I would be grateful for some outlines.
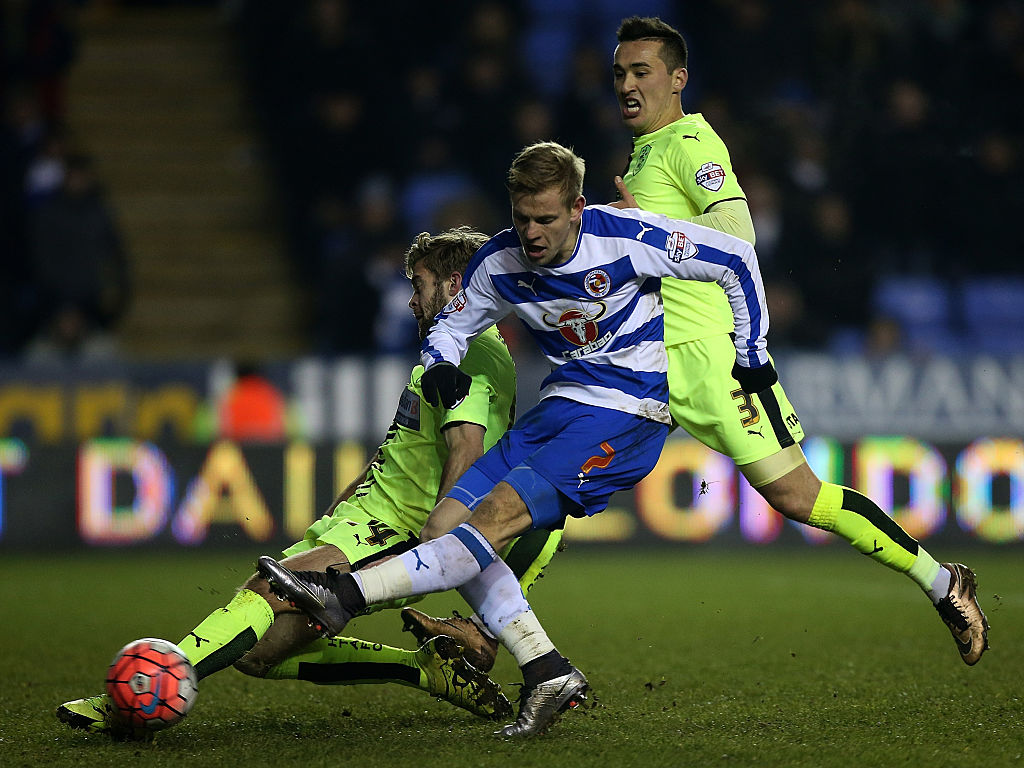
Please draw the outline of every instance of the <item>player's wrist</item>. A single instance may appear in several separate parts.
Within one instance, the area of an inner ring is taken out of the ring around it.
[[[771,388],[778,380],[778,375],[771,361],[759,367],[753,368],[741,366],[738,362],[733,364],[732,377],[738,382],[745,393],[754,394]]]

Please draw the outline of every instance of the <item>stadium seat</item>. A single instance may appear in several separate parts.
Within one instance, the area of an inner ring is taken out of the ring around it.
[[[961,302],[963,318],[972,351],[998,355],[1024,355],[1024,279],[1005,277],[985,277],[965,280],[961,286]]]
[[[921,276],[891,276],[881,279],[875,290],[872,303],[876,315],[892,319],[900,325],[903,335],[906,351],[917,354],[940,353],[955,354],[962,347],[962,339],[956,328],[951,291],[947,283],[936,278]]]
[[[952,303],[950,289],[946,283],[936,278],[912,276],[889,276],[881,280],[875,290],[873,303],[876,313],[889,317],[906,326],[931,325],[949,325],[952,319]]]

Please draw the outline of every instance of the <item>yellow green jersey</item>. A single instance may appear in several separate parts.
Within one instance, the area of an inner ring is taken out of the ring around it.
[[[516,380],[515,368],[508,349],[495,327],[491,327],[471,343],[459,368],[472,377],[469,394],[456,406],[447,410],[440,405],[432,406],[422,397],[421,380],[423,368],[420,364],[412,369],[409,382],[402,394],[394,421],[378,451],[363,482],[348,500],[382,521],[396,523],[413,531],[420,531],[435,504],[444,466],[448,456],[448,447],[442,431],[446,425],[467,422],[485,427],[484,451],[493,446],[509,427],[514,419]]]
[[[727,147],[700,113],[689,114],[654,132],[634,138],[634,147],[624,182],[642,209],[680,219],[689,219],[705,213],[718,202],[746,198],[733,171]],[[662,291],[665,313],[665,344],[672,345],[733,331],[732,313],[723,289],[714,282],[683,281],[672,278],[662,278]]]

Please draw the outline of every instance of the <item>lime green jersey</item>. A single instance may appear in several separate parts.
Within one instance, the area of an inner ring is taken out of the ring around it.
[[[687,115],[654,132],[634,138],[634,148],[624,182],[642,209],[680,219],[689,219],[707,212],[717,202],[746,198],[733,172],[728,149],[700,113]],[[671,345],[733,331],[732,313],[724,292],[718,284],[663,278],[662,286],[665,314],[665,344]]]
[[[365,479],[349,500],[380,520],[395,522],[416,532],[422,528],[435,504],[444,465],[448,457],[448,448],[442,431],[445,425],[467,422],[485,427],[484,450],[491,448],[509,427],[514,419],[516,373],[510,353],[496,328],[492,326],[471,343],[459,368],[472,377],[469,394],[454,408],[446,410],[439,405],[433,407],[422,397],[421,382],[423,367],[418,365],[412,369],[409,382],[402,394],[394,421],[378,451]]]

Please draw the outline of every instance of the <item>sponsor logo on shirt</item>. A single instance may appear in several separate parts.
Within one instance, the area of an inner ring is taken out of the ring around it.
[[[421,403],[419,395],[407,386],[402,393],[396,413],[395,418],[395,422],[400,425],[414,430],[419,431],[420,427],[420,411]]]
[[[464,290],[460,290],[444,308],[441,312],[448,314],[461,311],[467,304],[467,299]]]
[[[558,329],[562,337],[579,348],[562,352],[563,356],[572,359],[576,359],[605,345],[612,338],[612,331],[607,332],[599,338],[599,329],[597,321],[606,312],[606,304],[597,301],[596,305],[591,305],[571,308],[562,312],[555,321],[547,312],[543,316],[543,322],[550,327]]]
[[[673,232],[668,237],[666,243],[666,251],[670,260],[677,263],[695,256],[699,251],[698,247],[681,232]]]
[[[610,292],[611,288],[611,281],[610,277],[606,271],[602,269],[594,269],[587,273],[584,279],[584,288],[588,294],[595,298],[602,298]]]
[[[700,166],[695,175],[695,180],[697,184],[711,191],[718,191],[722,186],[726,177],[726,173],[721,165],[713,162],[707,162]]]

